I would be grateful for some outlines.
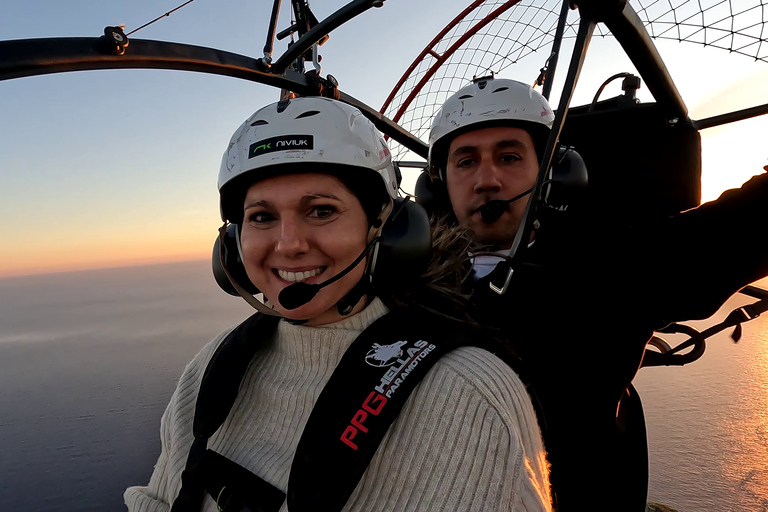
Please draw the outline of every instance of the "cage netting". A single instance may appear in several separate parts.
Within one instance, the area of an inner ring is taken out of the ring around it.
[[[475,0],[447,26],[418,56],[395,87],[381,109],[382,113],[426,142],[433,115],[448,96],[477,76],[502,73],[512,65],[533,54],[537,54],[540,64],[544,65],[552,46],[562,4],[561,0]],[[768,7],[764,0],[629,0],[651,37],[710,46],[747,56],[768,63],[768,38],[766,22]],[[578,11],[569,11],[562,39],[575,39],[578,27]],[[391,140],[394,159],[406,159],[409,154],[406,148]],[[604,25],[598,24],[594,37],[609,37],[610,33]],[[561,66],[566,66],[567,58],[560,57]]]

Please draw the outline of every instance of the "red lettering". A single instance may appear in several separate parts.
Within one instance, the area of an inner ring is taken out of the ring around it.
[[[368,433],[368,428],[362,425],[362,423],[367,417],[367,413],[362,410],[358,410],[356,414],[353,417],[351,421],[351,425],[355,427],[359,430],[365,433]]]
[[[382,395],[372,391],[363,403],[362,408],[367,411],[374,415],[378,415],[388,400]],[[374,410],[370,405],[372,397],[374,398],[373,402],[376,407]]]
[[[354,427],[350,425],[351,426],[347,426],[340,439],[346,444],[356,451],[359,447],[351,441],[353,439],[357,433],[357,431]]]
[[[382,395],[372,391],[365,400],[362,405],[362,409],[358,410],[354,415],[350,423],[340,437],[341,441],[346,444],[354,450],[358,450],[358,446],[352,441],[360,430],[365,434],[369,430],[363,424],[369,413],[375,416],[379,414],[387,401],[387,398]]]

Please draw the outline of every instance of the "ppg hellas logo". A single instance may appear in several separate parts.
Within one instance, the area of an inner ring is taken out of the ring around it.
[[[370,365],[376,367],[384,367],[392,365],[403,353],[402,346],[407,345],[407,341],[399,341],[389,345],[379,345],[378,343],[374,343],[373,348],[366,354],[365,361]]]
[[[248,159],[258,156],[276,151],[297,150],[309,150],[313,149],[313,135],[285,135],[257,141],[250,145]]]

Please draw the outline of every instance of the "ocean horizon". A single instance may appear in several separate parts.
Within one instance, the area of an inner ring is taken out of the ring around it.
[[[254,314],[243,300],[224,294],[213,281],[209,260],[187,262],[0,278],[0,500],[4,509],[37,512],[124,510],[122,494],[127,485],[146,485],[159,452],[159,420],[185,364],[218,333]],[[725,332],[709,341],[704,358],[684,368],[643,368],[635,381],[644,403],[651,455],[649,500],[663,503],[684,512],[708,510],[741,512],[768,511],[768,317],[745,323],[743,339],[735,345]],[[748,297],[736,296],[711,319],[694,325],[711,325],[739,305],[751,302]]]

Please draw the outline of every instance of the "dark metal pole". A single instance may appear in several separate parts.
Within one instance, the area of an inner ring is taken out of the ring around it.
[[[699,120],[693,121],[694,127],[698,130],[710,128],[755,117],[762,115],[768,114],[768,104],[764,104],[757,106],[740,110]]]
[[[507,272],[503,282],[489,282],[491,289],[500,295],[505,293],[510,283],[514,270],[519,266],[533,230],[533,211],[538,203],[547,172],[551,165],[573,94],[577,82],[585,59],[591,38],[597,22],[590,17],[582,13],[570,65],[552,128],[543,156],[536,183],[528,201],[522,220],[506,259],[501,265],[506,265]]]
[[[265,64],[271,64],[274,43],[276,30],[276,26],[280,8],[281,0],[274,0],[270,22],[267,34],[267,39],[263,51]]]
[[[49,38],[40,39],[0,41],[0,81],[17,78],[64,72],[106,69],[156,69],[181,70],[229,76],[288,90],[307,96],[317,94],[317,89],[310,85],[305,75],[290,70],[277,74],[263,70],[255,58],[205,47],[151,40],[131,40],[130,51],[119,57],[104,47],[104,42],[98,38]],[[428,152],[428,145],[371,107],[351,96],[340,91],[340,100],[358,108],[381,131],[425,159]]]
[[[588,7],[596,8],[599,18],[613,34],[635,66],[658,104],[665,110],[666,114],[670,120],[687,118],[688,113],[687,108],[668,70],[638,15],[628,2],[623,5],[620,11],[608,10],[604,12],[597,10],[600,4],[592,6],[590,1],[581,1]],[[583,11],[581,3],[578,8]]]
[[[549,100],[557,66],[568,13],[570,9],[570,0],[563,0],[554,38],[552,50],[552,56],[548,65],[547,69],[542,93],[545,98]]]
[[[303,54],[325,35],[349,20],[375,6],[380,7],[382,3],[371,0],[353,0],[328,17],[311,29],[297,40],[272,66],[273,73],[281,73],[287,69],[297,58]]]

